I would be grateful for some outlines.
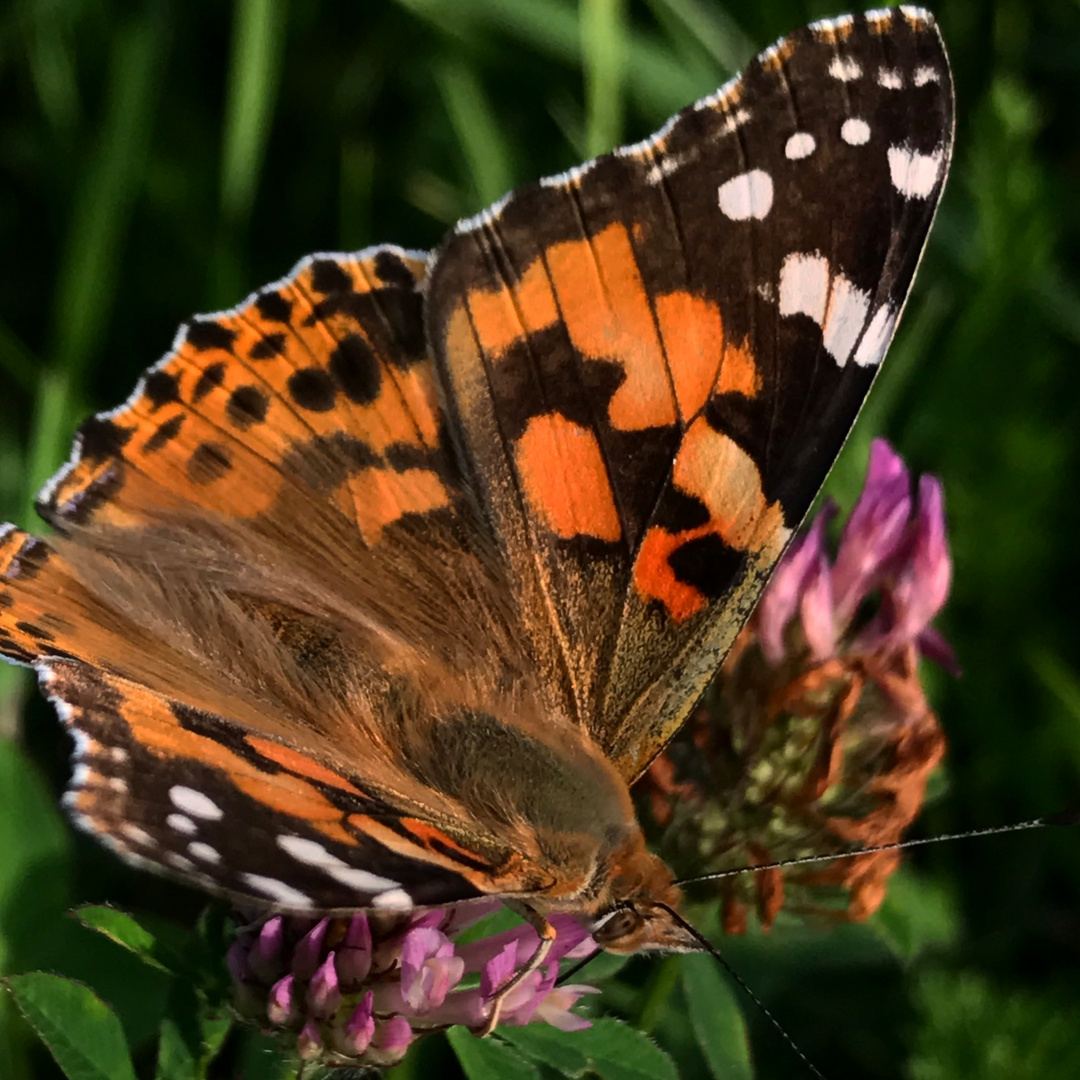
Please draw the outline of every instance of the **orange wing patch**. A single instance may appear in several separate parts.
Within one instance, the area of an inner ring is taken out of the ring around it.
[[[555,323],[559,316],[551,281],[543,261],[538,259],[531,264],[513,287],[505,286],[493,291],[480,288],[469,290],[466,298],[473,327],[484,349],[496,362],[514,344],[522,339],[524,334],[540,331]]]
[[[515,444],[515,460],[525,494],[536,515],[557,536],[568,539],[581,535],[592,536],[607,541],[618,541],[623,533],[600,447],[595,434],[556,413],[531,418],[522,437]]]

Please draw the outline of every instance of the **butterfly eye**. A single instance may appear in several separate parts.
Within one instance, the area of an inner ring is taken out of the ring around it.
[[[594,939],[600,946],[605,947],[618,941],[638,931],[643,924],[642,916],[632,908],[625,907],[618,909],[597,921],[593,928],[592,935]]]

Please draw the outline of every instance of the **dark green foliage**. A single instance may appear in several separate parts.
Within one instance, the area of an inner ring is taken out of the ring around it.
[[[0,7],[0,520],[33,525],[32,494],[64,458],[77,419],[125,398],[140,370],[165,351],[181,318],[234,303],[309,252],[389,241],[420,249],[512,184],[562,169],[614,142],[642,138],[678,107],[715,87],[758,48],[835,5],[784,0],[580,0],[370,0],[366,2],[14,0]],[[1080,6],[1071,0],[941,0],[937,11],[956,70],[959,121],[953,176],[899,340],[830,487],[847,504],[858,489],[871,435],[888,434],[913,467],[944,478],[956,568],[954,596],[940,624],[966,671],[959,682],[928,672],[952,749],[920,828],[923,835],[1020,820],[1076,803],[1080,784],[1080,489]],[[726,956],[828,1078],[939,1080],[1076,1077],[1080,1024],[1080,832],[1059,828],[914,852],[885,909],[870,926],[822,930],[782,921],[770,936],[727,942]],[[87,839],[65,831],[53,806],[67,776],[68,742],[21,672],[0,671],[0,973],[56,972],[13,979],[0,999],[0,1075],[7,1080],[54,1080],[60,1073],[33,1034],[37,1030],[72,1077],[282,1076],[282,1061],[262,1044],[231,1037],[208,1073],[206,1061],[227,1033],[218,1009],[220,973],[203,964],[199,994],[175,978],[176,925],[194,925],[201,897],[124,867]],[[649,1045],[604,1023],[582,1037],[538,1030],[479,1045],[466,1034],[418,1045],[397,1076],[454,1076],[456,1054],[471,1076],[664,1076],[747,1075],[739,1019],[713,971],[639,959],[583,973],[606,989],[589,1007],[648,1031]],[[739,992],[758,1078],[804,1076],[790,1050]],[[106,900],[137,912],[138,924],[99,909],[66,920],[66,908]],[[731,1041],[721,1046],[708,1025],[710,1007]]]

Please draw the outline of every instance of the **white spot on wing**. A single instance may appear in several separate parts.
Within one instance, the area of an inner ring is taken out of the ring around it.
[[[879,85],[885,89],[896,90],[903,89],[903,76],[900,70],[883,67],[879,70],[877,80]]]
[[[381,893],[372,899],[371,903],[373,907],[383,910],[410,910],[413,906],[411,898],[403,889],[398,888]]]
[[[112,790],[120,794],[125,794],[128,790],[128,785],[126,781],[119,777],[110,777],[107,782],[107,786]]]
[[[145,847],[156,847],[157,843],[153,836],[140,827],[132,823],[124,823],[119,830],[125,837],[138,844]]]
[[[362,892],[379,893],[397,888],[397,882],[349,865],[315,841],[293,835],[279,835],[276,842],[280,848],[299,862],[321,870],[340,883]]]
[[[915,70],[913,77],[913,82],[916,87],[921,87],[931,83],[936,83],[940,81],[940,76],[938,72],[935,68],[928,66],[921,66]]]
[[[875,313],[865,331],[853,358],[854,362],[860,366],[877,366],[883,358],[892,336],[896,318],[895,311],[888,305],[883,305]]]
[[[185,872],[189,872],[196,869],[195,864],[188,858],[175,852],[167,852],[164,857],[166,862],[176,868]]]
[[[769,174],[759,169],[754,169],[736,176],[721,185],[718,190],[718,200],[721,211],[732,220],[763,219],[769,213],[773,200],[773,183]]]
[[[828,70],[830,75],[834,78],[844,82],[858,80],[862,75],[862,68],[854,58],[836,55],[833,59]]]
[[[223,811],[204,793],[182,785],[175,785],[169,789],[169,798],[178,809],[193,817],[211,821],[218,821],[224,816]]]
[[[870,303],[869,294],[858,288],[842,275],[837,275],[834,279],[822,330],[824,347],[840,366],[845,365],[864,326]]]
[[[794,253],[787,256],[781,268],[779,286],[779,315],[784,316],[803,314],[808,316],[820,326],[824,323],[829,284],[829,264],[826,258],[817,254],[806,254]]]
[[[678,170],[690,160],[691,155],[687,153],[679,155],[666,155],[658,159],[648,170],[645,175],[646,182],[651,185],[659,184],[663,179]]]
[[[114,746],[108,749],[108,755],[113,761],[119,764],[125,763],[128,759],[129,755],[123,748]]]
[[[841,137],[844,142],[853,146],[865,145],[870,139],[871,131],[866,121],[860,118],[848,118],[841,127]]]
[[[185,835],[194,835],[198,830],[198,826],[191,818],[181,814],[173,813],[166,818],[166,824],[174,830]]]
[[[200,841],[193,841],[188,846],[187,850],[193,856],[203,861],[218,864],[221,860],[220,853],[210,845]]]
[[[751,118],[751,114],[746,108],[739,108],[726,115],[720,129],[722,134],[730,134],[748,122]]]
[[[939,180],[944,160],[944,151],[940,146],[930,154],[923,154],[902,146],[889,147],[887,154],[892,182],[897,191],[909,198],[928,198]]]
[[[239,878],[246,885],[280,904],[299,909],[310,909],[314,907],[314,903],[307,895],[283,882],[276,879],[252,873],[242,873]]]
[[[816,141],[813,135],[807,132],[796,132],[789,137],[785,146],[785,155],[790,160],[800,160],[810,155],[816,149]]]

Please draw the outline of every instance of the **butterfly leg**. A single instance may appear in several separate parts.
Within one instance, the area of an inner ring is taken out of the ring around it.
[[[509,902],[511,906],[536,929],[539,937],[537,946],[527,963],[504,985],[499,988],[491,1001],[490,1012],[484,1024],[473,1032],[480,1037],[485,1037],[493,1031],[498,1022],[505,999],[526,977],[542,965],[555,941],[556,935],[555,927],[541,914],[527,905]]]

